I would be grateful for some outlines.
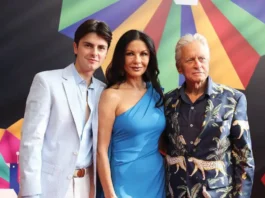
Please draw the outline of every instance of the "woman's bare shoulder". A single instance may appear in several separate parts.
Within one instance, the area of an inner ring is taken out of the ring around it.
[[[118,100],[120,100],[121,96],[121,92],[118,86],[115,85],[106,89],[102,92],[101,98],[105,100],[112,100],[110,101],[114,102]]]

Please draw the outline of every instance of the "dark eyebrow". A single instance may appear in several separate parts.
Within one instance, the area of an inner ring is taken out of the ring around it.
[[[84,40],[83,44],[88,44],[94,46],[92,43],[85,41]]]
[[[151,51],[147,50],[144,50],[140,52],[145,52],[149,53]]]
[[[124,52],[134,52],[134,50],[131,50],[129,49]],[[148,52],[149,54],[149,50],[143,50],[139,52],[142,52],[140,53],[144,52]]]
[[[89,45],[94,46],[94,44],[86,41],[84,41],[83,44],[85,44]],[[107,45],[100,45],[97,47],[103,47],[107,48]]]
[[[99,45],[99,47],[103,47],[107,48],[107,45]]]

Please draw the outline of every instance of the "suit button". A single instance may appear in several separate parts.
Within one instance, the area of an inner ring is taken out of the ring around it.
[[[73,154],[77,156],[78,154],[78,152],[73,152]]]
[[[67,178],[70,180],[71,178],[72,180],[72,175],[69,175]]]

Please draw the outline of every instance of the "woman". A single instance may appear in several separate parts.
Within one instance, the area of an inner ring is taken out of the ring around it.
[[[158,150],[158,141],[161,134],[165,127],[165,121],[163,105],[163,95],[158,78],[159,71],[156,56],[155,47],[152,39],[142,32],[135,30],[130,30],[123,35],[119,40],[116,46],[111,64],[107,69],[106,76],[108,84],[108,88],[102,93],[99,105],[99,123],[98,146],[98,171],[104,193],[104,198],[112,198],[116,197],[121,198],[165,198],[165,186],[164,167],[163,160]]]

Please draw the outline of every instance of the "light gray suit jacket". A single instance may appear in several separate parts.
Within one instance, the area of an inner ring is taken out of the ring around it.
[[[77,96],[77,89],[71,65],[63,69],[41,72],[37,74],[34,78],[27,101],[21,140],[19,166],[20,164],[20,194],[23,196],[41,194],[40,198],[64,198],[70,181],[74,172],[80,145],[80,139],[78,134],[81,133],[83,126],[78,125],[77,120],[81,119],[79,110],[79,106]],[[105,89],[105,84],[96,79],[92,82],[95,83],[95,87],[92,98],[95,102],[96,106],[91,108],[91,113],[93,137],[93,154],[94,176],[94,183],[96,188],[96,157],[97,143],[98,121],[98,103],[101,92]]]

